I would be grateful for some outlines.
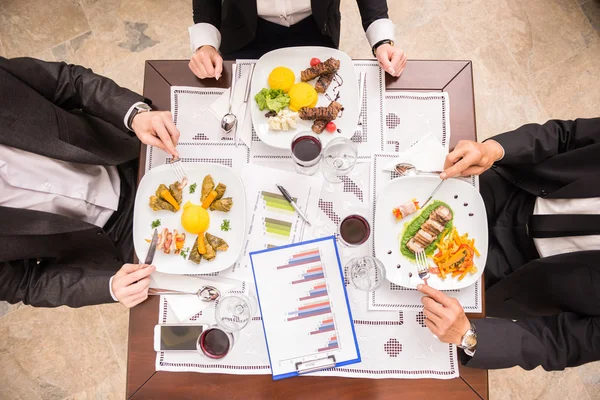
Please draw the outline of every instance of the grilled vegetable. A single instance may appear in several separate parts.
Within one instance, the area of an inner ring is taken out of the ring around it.
[[[210,193],[210,192],[214,190],[214,182],[211,176],[212,175],[207,175],[203,180],[202,184],[201,197],[201,202],[203,202]]]
[[[223,198],[219,200],[214,201],[210,206],[210,210],[214,211],[218,211],[229,212],[233,206],[233,202],[232,198],[228,197],[229,198]]]

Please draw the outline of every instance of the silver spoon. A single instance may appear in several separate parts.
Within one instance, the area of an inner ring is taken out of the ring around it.
[[[208,302],[213,301],[220,297],[220,291],[216,288],[212,286],[204,286],[196,292],[185,292],[173,290],[152,288],[148,288],[148,294],[151,295],[196,295],[200,300]]]
[[[221,121],[221,128],[225,134],[229,134],[234,128],[237,122],[237,118],[235,114],[232,113],[232,105],[235,88],[236,80],[236,67],[235,63],[232,67],[232,79],[229,98],[229,109],[228,113],[224,115]]]
[[[444,171],[431,171],[419,170],[413,165],[409,163],[399,163],[395,165],[395,171],[401,176],[413,176],[417,175],[421,173],[436,174],[440,174]]]

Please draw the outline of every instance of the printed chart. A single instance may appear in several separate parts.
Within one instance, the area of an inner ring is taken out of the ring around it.
[[[251,253],[252,262],[264,326],[270,353],[273,374],[293,372],[299,363],[304,363],[335,356],[336,362],[358,358],[358,353],[338,257],[333,238],[312,241],[304,245],[291,246]],[[278,301],[265,301],[271,298],[277,298]]]

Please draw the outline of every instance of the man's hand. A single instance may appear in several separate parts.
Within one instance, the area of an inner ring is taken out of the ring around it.
[[[497,142],[493,140],[488,140],[483,143],[467,140],[461,140],[457,145],[453,151],[448,154],[445,161],[444,170],[440,176],[443,179],[460,176],[480,175],[491,167],[494,163],[502,158],[504,154],[503,147]]]
[[[153,266],[141,264],[125,264],[114,276],[112,280],[112,289],[113,293],[120,303],[129,308],[133,307],[147,299],[150,280],[149,275],[157,269]]]
[[[223,59],[215,48],[208,45],[199,47],[190,60],[189,65],[190,70],[200,79],[211,78],[215,78],[218,80],[221,76],[223,68]]]
[[[464,335],[470,327],[470,323],[466,316],[462,307],[458,301],[427,285],[420,285],[416,288],[426,296],[421,299],[424,306],[425,323],[431,332],[438,337],[441,342],[459,345]]]
[[[134,118],[132,122],[132,128],[139,139],[142,143],[160,148],[178,158],[178,153],[175,147],[177,144],[180,136],[180,132],[174,124],[171,112],[165,111],[151,111],[138,113]]]
[[[406,65],[407,57],[403,50],[397,48],[388,44],[384,44],[377,47],[376,52],[377,59],[380,65],[386,72],[395,77],[399,77],[403,71]]]

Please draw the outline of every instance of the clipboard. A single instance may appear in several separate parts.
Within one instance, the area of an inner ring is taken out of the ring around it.
[[[273,378],[277,380],[360,362],[361,358],[355,331],[335,235],[323,238],[271,248],[250,253],[250,259],[255,282],[256,290]]]

